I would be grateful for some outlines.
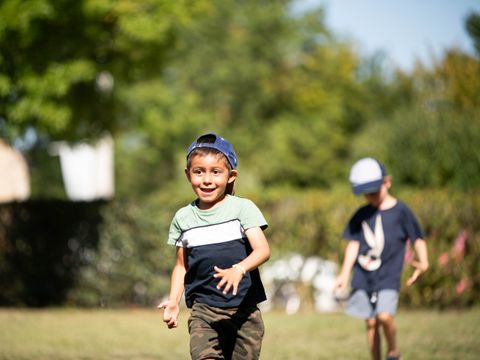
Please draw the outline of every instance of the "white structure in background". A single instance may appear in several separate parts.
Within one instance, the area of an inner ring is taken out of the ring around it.
[[[90,201],[98,199],[106,199],[111,198],[114,194],[114,162],[113,139],[109,136],[105,136],[94,144],[81,143],[73,145],[62,142],[56,143],[53,148],[55,154],[59,154],[62,175],[66,192],[70,200],[77,201]]]
[[[8,145],[0,139],[0,202],[20,201],[28,199],[30,195],[30,180],[27,162],[21,153]]]
[[[306,299],[302,297],[301,288],[312,290],[314,307],[317,312],[328,312],[337,311],[340,305],[332,292],[337,272],[337,266],[334,262],[325,260],[314,256],[305,258],[297,254],[293,254],[287,258],[268,263],[261,267],[261,276],[267,292],[267,301],[261,304],[263,310],[269,310],[279,305],[285,308],[286,314],[294,314],[299,311],[302,303]]]

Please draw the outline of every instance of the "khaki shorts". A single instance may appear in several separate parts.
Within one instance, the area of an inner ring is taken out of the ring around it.
[[[190,350],[191,358],[195,360],[208,359],[218,359],[233,360],[248,359],[254,360],[259,358],[264,332],[264,325],[260,310],[256,307],[238,308],[219,308],[200,303],[195,303],[192,308],[188,323],[190,338]]]

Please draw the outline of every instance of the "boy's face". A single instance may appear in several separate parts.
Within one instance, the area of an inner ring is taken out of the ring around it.
[[[193,156],[190,161],[190,167],[184,171],[194,191],[198,198],[198,205],[200,209],[209,209],[213,207],[224,199],[227,185],[235,181],[237,174],[236,170],[229,170],[226,162],[226,158],[221,154],[209,153],[205,155],[198,154]]]
[[[367,202],[371,205],[377,208],[379,207],[386,198],[388,194],[388,189],[390,188],[391,184],[391,178],[388,176],[386,176],[378,192],[370,193],[365,193],[364,196]]]

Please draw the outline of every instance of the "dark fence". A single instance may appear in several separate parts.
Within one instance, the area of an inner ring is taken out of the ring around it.
[[[96,249],[99,242],[99,226],[102,222],[101,209],[107,203],[103,201],[87,202],[74,202],[58,200],[34,200],[30,201],[0,204],[0,306],[23,306],[40,307],[52,305],[60,305],[64,303],[67,292],[75,285],[76,277],[81,267],[86,253]]]

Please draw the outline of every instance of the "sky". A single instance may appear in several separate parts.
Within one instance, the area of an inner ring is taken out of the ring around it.
[[[384,51],[389,61],[407,71],[412,69],[417,58],[427,65],[431,64],[432,56],[438,59],[444,52],[448,48],[456,47],[473,54],[474,50],[473,45],[465,29],[465,20],[468,14],[473,11],[480,14],[480,0],[302,0],[303,6],[308,6],[322,5],[326,11],[326,21],[329,29],[342,38],[346,37],[353,40],[361,54],[371,55],[377,51]]]

